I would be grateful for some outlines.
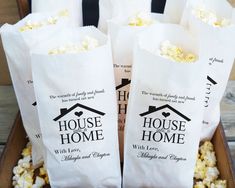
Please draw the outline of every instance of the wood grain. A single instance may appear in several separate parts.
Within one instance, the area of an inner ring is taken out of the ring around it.
[[[1,153],[2,153],[5,146],[6,145],[0,145],[0,155],[1,157]]]
[[[227,139],[230,141],[235,141],[235,81],[229,81],[227,87],[226,91],[225,91],[223,99],[221,103],[221,117],[222,123],[224,127]]]
[[[235,80],[235,63],[233,63],[233,67],[230,74],[230,80]]]
[[[18,10],[16,0],[0,0],[0,26],[5,23],[9,23],[12,24],[16,23],[19,19]],[[5,55],[3,51],[1,39],[0,41],[0,85],[7,85],[11,84],[11,80],[9,74],[8,67],[6,61]]]
[[[11,187],[11,183],[12,173],[13,168],[16,164],[21,154],[22,150],[22,148],[24,148],[27,142],[26,134],[23,128],[21,119],[19,115],[20,114],[18,114],[15,120],[13,128],[10,133],[6,147],[3,154],[0,159],[0,184],[0,188],[4,188]]]
[[[18,10],[16,0],[0,0],[0,23],[8,23],[13,24],[17,22],[17,20],[19,20]]]
[[[6,59],[5,56],[4,50],[3,50],[1,38],[0,39],[0,85],[10,85],[11,83],[10,75],[9,72]]]
[[[18,106],[16,100],[14,91],[12,87],[13,86],[0,86],[0,143],[5,143],[11,129],[17,113],[18,111]]]
[[[235,186],[235,172],[232,164],[232,160],[230,155],[228,145],[226,141],[225,134],[222,128],[221,123],[217,128],[217,129],[212,139],[212,143],[214,144],[214,148],[217,160],[217,166],[219,170],[220,174],[220,178],[226,180],[227,182],[228,188],[234,188]]]
[[[235,165],[235,142],[228,142],[229,147],[231,154],[231,158],[232,156],[234,167]],[[235,171],[235,170],[234,169],[234,171]]]
[[[232,6],[235,6],[235,0],[228,0],[228,2],[230,2]]]

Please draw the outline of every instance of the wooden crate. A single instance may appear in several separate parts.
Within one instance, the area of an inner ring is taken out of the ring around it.
[[[6,188],[11,187],[11,180],[13,175],[12,172],[13,168],[17,163],[17,162],[21,156],[21,152],[27,143],[26,134],[22,125],[22,123],[20,115],[18,114],[7,142],[7,144],[0,159],[0,188]],[[220,124],[216,131],[212,140],[213,143],[215,147],[216,157],[217,155],[218,164],[217,164],[220,172],[220,176],[222,179],[226,179],[228,183],[228,188],[235,188],[235,178],[233,168],[234,170],[233,165],[228,146],[226,140],[223,128]]]
[[[30,9],[30,7],[29,0],[16,0],[18,7],[19,14],[20,18],[22,18],[26,16],[28,13],[29,15]]]
[[[25,131],[22,125],[22,121],[20,116],[19,112],[15,120],[13,127],[9,136],[8,139],[7,143],[3,152],[0,159],[0,188],[6,188],[11,187],[12,172],[13,168],[17,163],[19,159],[21,156],[22,149],[26,146],[27,140]]]
[[[0,188],[10,188],[13,174],[12,173],[13,168],[17,163],[17,162],[21,156],[22,149],[24,148],[27,142],[26,136],[19,113],[15,121],[6,146],[0,159]],[[233,165],[228,146],[226,140],[223,128],[221,125],[219,125],[212,140],[215,147],[215,150],[218,162],[218,166],[220,173],[220,177],[227,180],[228,184],[228,188],[235,188],[235,175],[233,169]],[[21,19],[29,13],[29,7],[28,0],[17,0],[19,12]]]

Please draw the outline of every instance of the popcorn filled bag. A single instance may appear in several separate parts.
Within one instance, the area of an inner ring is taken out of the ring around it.
[[[182,24],[189,28],[192,34],[194,34],[200,41],[202,48],[202,52],[205,59],[205,63],[209,64],[209,69],[207,75],[207,79],[205,83],[206,90],[204,98],[204,113],[203,126],[201,138],[203,140],[207,139],[211,139],[215,131],[220,120],[220,102],[223,96],[224,91],[225,91],[230,72],[233,66],[234,56],[235,40],[233,36],[235,35],[234,14],[234,10],[231,6],[227,1],[215,0],[207,0],[203,1],[188,1],[182,19]]]
[[[173,188],[177,187],[184,188],[188,188],[193,186],[193,176],[199,143],[201,127],[201,123],[203,116],[203,98],[205,90],[204,86],[204,82],[207,69],[207,64],[200,60],[197,42],[192,37],[189,33],[180,26],[171,24],[156,24],[142,32],[137,40],[134,51],[132,76],[125,131],[124,167],[123,178],[124,188],[133,187],[150,187]]]
[[[118,10],[120,6],[118,2],[120,1],[116,0],[99,0],[99,16],[98,27],[102,32],[107,33],[108,28],[107,23],[108,20],[118,15]]]
[[[133,47],[136,35],[144,30],[151,25],[156,24],[162,19],[162,16],[157,14],[150,14],[142,12],[143,13],[138,13],[133,15],[129,17],[120,17],[110,20],[109,25],[109,34],[111,39],[112,45],[113,56],[114,64],[114,68],[116,83],[116,89],[118,104],[118,114],[119,120],[118,118],[119,134],[119,141],[121,160],[123,160],[123,147],[125,119],[127,110],[127,106],[129,95],[129,90],[131,79],[132,57]]]
[[[68,25],[68,20],[66,16],[61,15],[58,11],[57,13],[39,13],[31,14],[26,17],[14,25],[6,24],[2,26],[0,30],[4,49],[6,55],[9,68],[15,92],[23,121],[24,127],[32,143],[32,150],[33,164],[38,165],[42,160],[42,147],[41,134],[37,112],[37,104],[34,93],[32,75],[31,68],[30,53],[30,49],[34,48],[38,43],[48,38],[56,32],[63,26]]]
[[[144,12],[149,13],[151,12],[151,4],[152,0],[100,0],[99,3],[99,19],[98,28],[102,31],[106,33],[107,33],[107,27],[108,29],[107,21],[113,18],[125,15],[127,16],[134,15],[140,12]]]
[[[67,14],[69,18],[70,24],[74,25],[75,26],[82,26],[82,0],[45,0],[47,1],[41,0],[31,0],[32,2],[32,12],[40,12],[59,11],[64,11],[64,14]]]
[[[56,187],[121,187],[121,179],[120,164],[118,148],[117,114],[116,103],[116,98],[112,60],[111,49],[108,38],[94,27],[83,27],[85,28],[64,29],[54,37],[39,46],[32,54],[33,76],[35,84],[36,97],[38,102],[38,110],[46,155],[45,162],[47,168],[51,186]]]
[[[41,0],[32,0],[32,12],[41,12],[57,10],[66,10],[71,18],[71,22],[75,25],[83,26],[90,25],[98,26],[98,27],[102,32],[107,33],[108,28],[107,24],[108,20],[119,16],[128,15],[132,15],[136,14],[140,12],[145,12],[149,13],[151,12],[156,13],[160,13],[166,15],[166,21],[172,23],[179,23],[182,15],[186,0],[77,0],[79,1],[71,0],[68,1],[64,0],[50,0],[46,3]]]
[[[164,13],[165,19],[164,17],[165,22],[173,23],[178,24],[180,23],[183,11],[185,7],[185,5],[187,0],[166,0],[166,3],[164,9]]]
[[[186,0],[100,0],[99,3],[99,21],[98,28],[105,33],[107,33],[107,29],[108,25],[107,22],[111,19],[118,17],[123,17],[124,14],[126,17],[135,15],[139,13],[144,12],[148,14],[152,12],[153,13],[157,13],[164,14],[164,19],[166,22],[173,23],[179,23],[182,15],[183,10],[185,6]]]

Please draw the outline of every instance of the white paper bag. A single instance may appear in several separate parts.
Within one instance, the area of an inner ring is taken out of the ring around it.
[[[188,51],[198,55],[198,45],[188,32],[178,25],[162,24],[156,24],[140,34],[134,53],[132,76],[125,131],[124,170],[123,180],[124,188],[133,187],[150,187],[173,188],[177,187],[184,188],[188,188],[193,186],[193,177],[201,130],[201,123],[203,115],[203,110],[204,82],[207,64],[199,59],[195,62],[191,63],[177,63],[162,57],[156,53],[152,53],[158,49],[163,41],[168,40],[172,43]]]
[[[99,21],[98,28],[105,33],[107,33],[107,22],[111,19],[115,18],[116,17],[123,17],[123,15],[128,16],[135,14],[139,12],[145,12],[149,13],[151,12],[151,8],[152,0],[100,0],[99,3]],[[167,0],[165,5],[164,12],[164,21],[170,23],[179,23],[187,0]]]
[[[122,18],[124,14],[127,18],[128,16],[133,15],[139,12],[146,12],[150,13],[151,11],[151,0],[100,0],[99,3],[99,19],[98,28],[105,33],[107,33],[107,21],[113,18],[121,16]]]
[[[68,11],[69,16],[71,24],[75,26],[81,26],[83,25],[82,16],[82,0],[42,0],[32,0],[32,12],[40,12],[61,11],[63,10]]]
[[[188,0],[166,0],[165,8],[164,10],[165,22],[173,23],[178,24],[180,23],[181,19],[184,9],[185,5],[187,1]]]
[[[56,32],[63,26],[67,25],[68,21],[66,17],[59,17],[56,23],[50,24],[47,22],[54,20],[53,16],[57,15],[57,13],[36,13],[29,15],[14,25],[5,24],[1,28],[1,34],[4,50],[6,55],[9,68],[15,92],[20,110],[23,122],[24,127],[27,133],[32,144],[32,157],[34,165],[38,165],[42,160],[42,147],[41,134],[37,112],[37,109],[33,86],[33,82],[32,78],[30,56],[30,49],[34,48],[38,43],[48,38]],[[33,27],[29,24],[39,24],[39,23],[43,25],[36,29],[29,29],[22,32],[18,30],[22,29],[26,26]]]
[[[99,31],[93,27],[86,27],[78,29],[71,29],[63,30],[50,40],[44,43],[36,50],[32,54],[32,60],[33,76],[35,87],[41,129],[45,146],[46,154],[45,160],[49,176],[51,186],[56,188],[63,187],[121,187],[121,181],[120,164],[118,146],[117,116],[115,86],[110,43],[107,37]],[[87,35],[94,38],[99,41],[100,46],[90,51],[78,53],[68,53],[56,55],[48,55],[49,50],[59,46],[79,43]]]
[[[118,17],[109,21],[108,26],[108,32],[110,36],[112,45],[113,59],[115,76],[116,86],[117,99],[118,103],[118,114],[119,120],[118,118],[119,134],[119,143],[121,160],[123,160],[123,148],[125,120],[129,95],[129,88],[131,80],[131,73],[133,57],[132,54],[135,40],[137,34],[145,30],[148,26],[128,26],[128,17]],[[162,15],[156,14],[151,14],[152,20],[157,23],[152,24],[158,24],[163,19]]]
[[[130,15],[128,16],[135,14],[139,12],[149,12],[150,14],[151,10],[151,6],[152,0],[119,0],[123,12],[119,12],[122,13],[126,14],[124,15]]]
[[[107,21],[112,18],[118,15],[119,4],[117,3],[120,1],[116,0],[99,0],[99,18],[98,27],[102,32],[107,33]]]
[[[234,9],[231,6],[227,1],[215,0],[208,0],[202,1],[188,1],[182,19],[182,24],[189,28],[189,29],[200,41],[202,48],[202,52],[205,59],[205,63],[209,64],[209,70],[207,76],[207,80],[205,84],[206,90],[204,98],[204,105],[205,109],[203,123],[203,127],[201,135],[201,140],[211,139],[215,131],[220,120],[220,102],[223,96],[229,77],[229,75],[233,65],[234,57],[235,40],[233,36],[235,35],[235,23],[233,20]],[[202,8],[208,11],[215,13],[218,17],[227,19],[231,21],[231,25],[224,27],[216,27],[207,24],[195,17],[192,11],[198,8]]]

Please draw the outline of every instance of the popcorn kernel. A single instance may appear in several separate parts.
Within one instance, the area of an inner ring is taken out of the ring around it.
[[[216,161],[215,152],[207,151],[205,155],[202,156],[202,158],[203,158],[205,162],[208,167],[212,167],[216,165]]]
[[[196,182],[196,185],[195,183],[194,188],[206,188],[206,187],[202,181],[198,181],[200,182]]]
[[[24,150],[23,148],[22,155],[25,157],[31,155],[31,148],[25,148]]]
[[[139,13],[138,13],[135,15],[129,18],[129,22],[128,25],[131,26],[147,26],[152,24],[153,22],[153,21],[150,16],[150,15],[146,13],[141,12]]]
[[[202,181],[205,181],[205,183],[207,186],[209,182],[210,183],[217,179],[219,175],[219,171],[218,171],[217,167],[208,167],[206,171],[206,178]]]
[[[219,175],[219,172],[216,166],[216,158],[214,150],[213,145],[210,141],[206,141],[203,143],[204,144],[200,146],[196,164],[195,169],[194,177],[196,182],[195,183],[194,188],[199,188],[204,186],[206,188],[225,188],[227,187],[227,183],[226,180],[222,180],[218,179]],[[200,168],[203,169],[204,173],[202,177],[201,175],[202,175]]]
[[[225,27],[231,25],[231,21],[225,18],[219,18],[213,11],[207,10],[206,11],[205,7],[200,7],[202,8],[195,8],[192,12],[192,13],[195,17],[199,19],[203,22],[209,25],[216,27]]]
[[[40,187],[44,186],[46,184],[44,179],[38,176],[36,178],[35,184],[39,186]]]
[[[49,179],[48,174],[44,179],[47,185],[48,183],[49,185]]]
[[[227,184],[226,180],[217,180],[213,182],[210,186],[212,188],[226,188],[227,186]]]
[[[39,169],[39,177],[38,175],[36,179],[34,184],[34,168],[33,170],[32,165],[31,146],[32,148],[30,141],[27,145],[27,147],[23,149],[22,154],[23,159],[22,157],[18,162],[18,165],[13,168],[13,172],[14,176],[12,178],[12,186],[15,188],[42,188],[44,184],[49,184],[49,179],[44,166]]]
[[[13,168],[13,173],[16,174],[22,174],[24,172],[24,168],[21,167],[21,166],[17,166]]]
[[[185,56],[185,61],[188,62],[195,62],[196,60],[196,56],[193,54],[190,53]]]
[[[206,163],[200,159],[198,159],[196,163],[196,165],[194,173],[194,177],[197,179],[201,179],[201,180],[205,178],[206,172]]]
[[[192,54],[193,53],[188,53],[184,52],[182,48],[174,45],[172,44],[168,41],[163,41],[160,48],[160,55],[169,59],[176,62],[182,62],[187,63],[195,62],[197,59],[196,55]]]
[[[209,141],[205,141],[203,145],[201,147],[200,145],[199,152],[200,152],[202,157],[206,154],[207,151],[214,151],[213,144]]]
[[[81,41],[81,43],[77,45],[75,44],[71,44],[67,45],[57,48],[48,51],[49,56],[50,55],[53,55],[69,53],[78,53],[87,51],[92,50],[98,47],[99,45],[98,40],[97,40],[94,38],[87,36]]]
[[[68,9],[60,11],[57,15],[59,16],[52,16],[45,20],[42,20],[38,22],[33,22],[30,20],[26,21],[26,22],[23,26],[22,25],[19,29],[20,32],[24,32],[26,31],[40,28],[44,26],[53,25],[57,24],[57,23],[59,19],[58,17],[65,17],[69,16],[69,11],[67,10]]]
[[[55,25],[57,23],[58,19],[55,17],[50,17],[50,19],[49,17],[47,21],[48,25]]]
[[[66,8],[65,10],[60,11],[58,15],[61,17],[64,17],[69,16],[69,12]]]
[[[41,167],[39,170],[39,175],[42,176],[46,175],[47,173],[44,167]]]

